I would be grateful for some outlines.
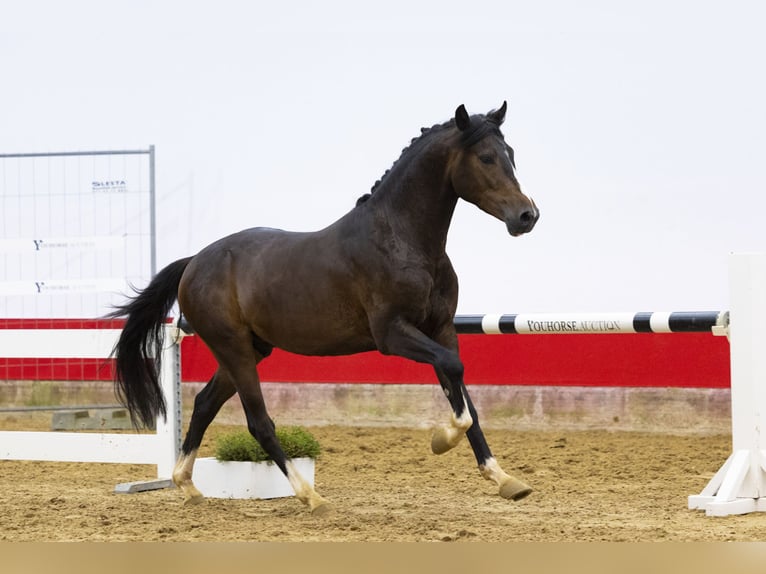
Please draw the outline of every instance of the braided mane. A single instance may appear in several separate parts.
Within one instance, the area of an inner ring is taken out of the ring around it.
[[[455,126],[454,118],[443,123],[421,128],[421,134],[410,141],[409,145],[405,147],[399,157],[372,186],[370,192],[359,197],[356,202],[357,206],[367,201],[377,190],[389,174],[403,158],[418,144],[433,134]],[[471,118],[471,127],[462,133],[461,138],[461,144],[466,148],[473,145],[492,132],[502,136],[498,125],[483,115],[476,115]]]
[[[437,131],[441,131],[447,128],[454,126],[455,121],[452,119],[440,124],[436,124],[430,127],[423,127],[419,136],[414,137],[406,147],[402,151],[399,158],[395,160],[391,167],[387,169],[384,173],[372,186],[369,193],[363,195],[357,199],[356,204],[357,206],[368,200],[376,191],[389,174],[401,160],[412,148]]]

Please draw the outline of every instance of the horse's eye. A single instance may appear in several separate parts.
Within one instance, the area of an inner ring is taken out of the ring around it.
[[[483,154],[479,156],[480,161],[485,164],[492,164],[496,161],[495,160],[494,156],[489,154]]]

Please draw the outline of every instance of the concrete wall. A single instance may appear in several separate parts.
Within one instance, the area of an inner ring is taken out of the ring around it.
[[[678,433],[730,433],[730,391],[726,389],[630,388],[596,387],[522,387],[477,385],[468,387],[484,428],[516,430],[577,430],[592,429]],[[277,424],[428,427],[446,422],[450,415],[448,404],[438,385],[264,383],[263,388],[270,414]],[[38,382],[0,382],[0,408],[16,405],[38,405],[115,404],[111,383]],[[245,424],[241,406],[236,396],[227,403],[215,421],[226,424]],[[204,386],[199,383],[184,383],[182,387],[184,411],[184,421],[188,421],[194,395]]]

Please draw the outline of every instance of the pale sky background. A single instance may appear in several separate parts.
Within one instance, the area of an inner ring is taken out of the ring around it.
[[[718,310],[728,307],[727,255],[732,251],[766,251],[766,1],[529,1],[241,2],[32,0],[3,3],[0,9],[0,153],[157,147],[158,259],[160,267],[241,228],[263,225],[296,230],[320,229],[348,211],[392,163],[420,128],[449,119],[461,102],[472,112],[484,112],[510,101],[504,135],[515,150],[519,181],[541,208],[542,217],[531,235],[510,238],[503,224],[464,202],[458,207],[447,246],[461,281],[460,314],[560,311]]]

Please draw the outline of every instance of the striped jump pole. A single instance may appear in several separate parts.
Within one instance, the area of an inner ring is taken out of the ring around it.
[[[711,332],[715,335],[726,335],[730,313],[723,311],[703,311],[699,312],[573,313],[535,313],[513,314],[459,315],[454,317],[454,324],[458,334],[593,334]],[[186,334],[194,334],[193,328],[182,316],[176,326]]]
[[[494,315],[459,315],[455,317],[454,322],[457,332],[463,334],[595,334],[652,333],[708,332],[718,335],[726,334],[729,312],[715,311],[698,312],[577,313],[537,313]]]

